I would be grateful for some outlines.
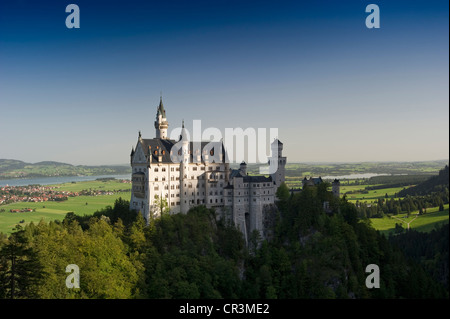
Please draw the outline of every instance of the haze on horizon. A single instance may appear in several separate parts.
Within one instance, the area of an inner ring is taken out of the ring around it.
[[[449,3],[444,1],[375,1],[364,3],[360,1],[261,1],[257,3],[231,0],[205,1],[99,1],[75,0],[80,9],[80,29],[68,29],[65,25],[67,2],[21,0],[0,2],[0,158],[11,158],[26,162],[55,161],[79,165],[112,165],[128,163],[131,147],[136,145],[139,130],[144,138],[155,137],[154,123],[161,90],[170,130],[181,126],[183,118],[189,130],[194,120],[202,120],[202,128],[215,127],[223,132],[225,128],[277,128],[288,162],[408,162],[449,159]],[[365,6],[370,3],[379,4],[381,16],[381,29],[367,29]]]

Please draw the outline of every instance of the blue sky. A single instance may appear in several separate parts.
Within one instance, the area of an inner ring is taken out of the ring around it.
[[[0,2],[0,158],[12,158],[30,162],[49,160],[88,165],[128,163],[131,146],[135,145],[139,129],[146,139],[155,136],[153,124],[161,90],[171,130],[181,125],[183,118],[189,130],[193,120],[202,120],[202,127],[233,128],[277,128],[289,162],[413,161],[447,159],[449,152],[449,9],[447,1],[230,1],[113,1],[93,0],[49,1],[13,0]],[[380,7],[381,25],[380,29],[367,29],[365,7],[371,2]],[[65,7],[72,2],[80,7],[80,29],[67,29]]]

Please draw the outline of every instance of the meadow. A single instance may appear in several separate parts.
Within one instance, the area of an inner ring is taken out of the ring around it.
[[[407,229],[409,224],[410,229],[412,229],[423,232],[428,232],[434,229],[436,225],[449,222],[449,206],[450,205],[446,204],[443,211],[439,211],[438,207],[428,208],[426,213],[422,215],[417,215],[418,211],[413,212],[408,216],[405,214],[400,214],[396,216],[385,216],[382,218],[372,218],[370,219],[372,227],[378,230],[382,233],[386,235],[394,233],[395,225],[396,223],[401,224],[404,229]]]
[[[117,198],[121,197],[129,201],[131,184],[121,183],[118,181],[89,181],[85,182],[68,183],[49,186],[58,186],[57,190],[62,191],[62,190],[76,192],[83,190],[89,190],[116,191],[111,195],[83,196],[73,197],[69,197],[67,201],[63,201],[59,202],[55,201],[41,202],[18,202],[0,206],[0,208],[6,210],[0,213],[0,233],[10,234],[17,224],[24,226],[31,222],[38,223],[42,220],[46,222],[57,220],[62,220],[68,212],[73,212],[77,215],[89,215],[108,206],[112,206]],[[14,213],[9,213],[10,209],[22,209],[29,208],[36,210],[32,212]],[[125,192],[117,192],[122,189]]]
[[[355,203],[356,201],[363,202],[372,203],[376,203],[378,199],[382,198],[386,198],[386,193],[388,198],[397,198],[395,195],[405,187],[389,187],[372,190],[365,190],[366,187],[371,186],[381,186],[379,185],[355,185],[353,186],[345,186],[341,187],[341,195],[346,194],[346,198],[351,202]],[[353,193],[347,193],[348,192],[355,192]],[[413,185],[408,186],[412,187]]]

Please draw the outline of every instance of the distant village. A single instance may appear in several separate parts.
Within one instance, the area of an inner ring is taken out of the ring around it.
[[[60,186],[43,186],[39,185],[17,186],[7,186],[0,186],[0,206],[3,205],[19,202],[36,202],[59,201],[65,201],[70,197],[85,196],[89,196],[112,195],[117,192],[130,191],[128,190],[119,190],[115,191],[107,190],[84,190],[77,192],[58,190]],[[25,208],[21,209],[11,209],[10,212],[30,212],[34,210],[30,208]],[[124,180],[123,183],[128,183],[131,181]],[[5,210],[0,210],[0,212]]]

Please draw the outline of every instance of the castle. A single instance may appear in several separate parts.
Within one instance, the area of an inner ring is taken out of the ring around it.
[[[189,141],[183,124],[179,140],[168,139],[167,130],[169,125],[161,97],[157,110],[155,123],[156,137],[151,139],[144,139],[139,131],[137,144],[132,150],[130,156],[132,171],[132,190],[130,204],[130,209],[141,212],[148,223],[151,218],[159,217],[162,213],[186,213],[193,206],[204,205],[208,208],[214,208],[218,217],[230,220],[241,230],[246,240],[253,230],[263,231],[263,212],[275,203],[275,194],[278,187],[285,179],[286,157],[282,156],[283,145],[277,138],[271,143],[272,153],[269,162],[276,161],[278,170],[269,176],[250,176],[247,172],[247,166],[245,162],[241,163],[239,169],[231,169],[229,165],[227,155],[222,142],[197,142]]]

